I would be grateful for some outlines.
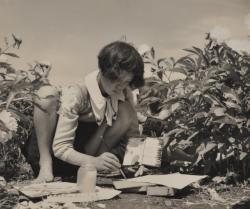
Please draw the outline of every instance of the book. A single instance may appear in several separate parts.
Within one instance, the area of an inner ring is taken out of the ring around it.
[[[123,162],[123,166],[131,166],[136,164],[149,166],[154,167],[159,167],[161,166],[161,162],[163,147],[163,140],[156,137],[148,137],[144,138],[129,138],[125,153]]]

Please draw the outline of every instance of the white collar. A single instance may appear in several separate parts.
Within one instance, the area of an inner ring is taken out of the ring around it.
[[[118,110],[118,100],[125,101],[125,97],[122,91],[120,94],[113,95],[110,97],[105,97],[103,96],[99,87],[98,80],[98,75],[99,71],[94,71],[90,73],[85,77],[85,82],[88,92],[90,96],[92,108],[96,119],[99,126],[101,124],[104,118],[105,115],[107,120],[108,125],[112,125],[112,119],[116,119],[116,114]]]

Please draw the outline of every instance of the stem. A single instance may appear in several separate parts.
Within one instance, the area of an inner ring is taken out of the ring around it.
[[[167,78],[170,83],[171,74],[172,76],[172,72],[171,70],[168,78]]]
[[[0,52],[0,56],[6,52],[6,51],[12,47],[13,46],[8,46],[7,48]]]

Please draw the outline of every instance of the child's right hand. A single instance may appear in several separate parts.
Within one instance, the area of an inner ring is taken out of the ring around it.
[[[95,162],[94,163],[98,171],[113,171],[118,170],[121,166],[121,165],[118,158],[113,154],[109,152],[106,152],[95,158]]]

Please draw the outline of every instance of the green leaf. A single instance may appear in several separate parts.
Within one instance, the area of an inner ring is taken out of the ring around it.
[[[19,56],[14,53],[2,53],[5,55],[10,56],[15,58],[19,58]]]
[[[143,60],[145,61],[142,61],[146,64],[152,64],[152,61]]]
[[[155,97],[149,97],[151,98],[147,98],[143,100],[140,104],[141,105],[148,105],[154,103],[161,100],[159,99],[161,98]]]
[[[169,71],[181,73],[185,75],[187,75],[187,72],[182,68],[174,68],[167,70]]]
[[[9,130],[3,121],[0,119],[0,131],[8,132]]]
[[[224,116],[225,114],[226,109],[224,108],[219,107],[215,108],[212,108],[211,107],[210,112],[215,114],[217,116]]]
[[[229,99],[236,102],[238,104],[242,103],[241,102],[236,92],[232,89],[226,86],[222,86],[221,91],[223,92],[223,96],[227,99]]]
[[[208,60],[201,49],[198,48],[193,46],[193,48],[202,59],[205,65],[205,66],[209,66],[209,64]]]
[[[14,106],[9,106],[9,109],[14,117],[18,120],[20,120],[25,123],[27,124],[32,122],[30,120],[31,118],[23,114],[19,111],[16,109],[12,107]]]
[[[196,136],[199,132],[200,131],[197,131],[195,132],[190,136],[185,140],[188,141],[189,141]]]
[[[155,51],[153,47],[152,47],[150,52],[153,59],[155,58]]]
[[[183,49],[184,51],[191,52],[191,53],[199,55],[200,54],[196,53],[198,52],[192,49]]]
[[[162,71],[159,71],[158,70],[157,75],[162,81],[163,77],[163,72]]]
[[[208,113],[204,112],[200,112],[196,113],[193,117],[195,119],[204,118],[208,116]]]
[[[15,73],[15,69],[11,67],[12,66],[8,63],[4,62],[0,62],[0,68],[3,68],[7,70],[7,73]]]
[[[161,58],[157,60],[157,64],[159,67],[162,62],[170,67],[171,66],[171,62],[170,64],[167,58]]]
[[[17,93],[18,92],[12,91],[11,90],[6,101],[6,108],[7,110],[9,106],[15,97]]]
[[[166,133],[164,136],[170,136],[174,134],[175,134],[175,137],[181,133],[185,131],[185,129],[181,128],[178,128],[174,129]]]
[[[249,154],[245,152],[244,152],[240,152],[240,155],[239,160],[241,161]]]
[[[193,46],[193,49],[199,54],[203,54],[203,51],[202,50],[198,48]]]
[[[212,122],[224,124],[228,124],[237,126],[237,122],[232,118],[227,116],[228,115],[223,115],[225,116],[219,117],[220,118],[215,120]]]
[[[187,55],[187,56],[182,57],[178,59],[175,63],[175,65],[178,64],[184,64],[184,65],[186,64],[182,62],[184,61],[191,55]]]
[[[177,147],[183,150],[185,150],[187,148],[192,146],[193,144],[193,142],[191,141],[185,140],[181,140],[180,143],[179,141],[177,146],[179,146]]]
[[[212,142],[204,143],[205,142],[201,143],[199,147],[196,149],[196,153],[198,153],[198,157],[193,165],[195,165],[199,163],[201,159],[202,160],[204,158],[205,154],[211,151],[218,146],[216,145],[218,144],[216,144]]]
[[[12,37],[14,41],[13,48],[15,48],[19,49],[22,42],[22,39],[19,37],[13,34],[12,33]]]
[[[235,138],[231,137],[229,137],[228,140],[231,144],[235,143]]]
[[[222,107],[226,106],[218,99],[212,95],[210,94],[203,94],[203,97],[209,100],[207,100],[207,101],[212,104],[216,106],[217,105],[224,106]]]
[[[0,73],[0,75],[4,81],[5,78],[5,74],[4,73]]]
[[[173,66],[175,63],[175,59],[172,57],[170,57],[170,61],[171,59]]]
[[[200,69],[201,68],[202,58],[199,56],[196,60],[196,64],[197,62],[196,66],[196,70]]]
[[[228,108],[232,108],[236,109],[240,111],[241,109],[241,107],[237,104],[233,102],[227,101],[224,102]]]
[[[228,153],[223,154],[222,152],[221,155],[217,155],[216,161],[218,162],[218,161],[227,159],[233,156],[234,156],[235,153],[233,149],[231,149],[226,152]]]
[[[7,37],[4,38],[5,46],[8,47],[9,46],[9,42]]]
[[[10,64],[6,62],[0,62],[0,66],[1,68],[5,68],[9,66],[10,66]]]

